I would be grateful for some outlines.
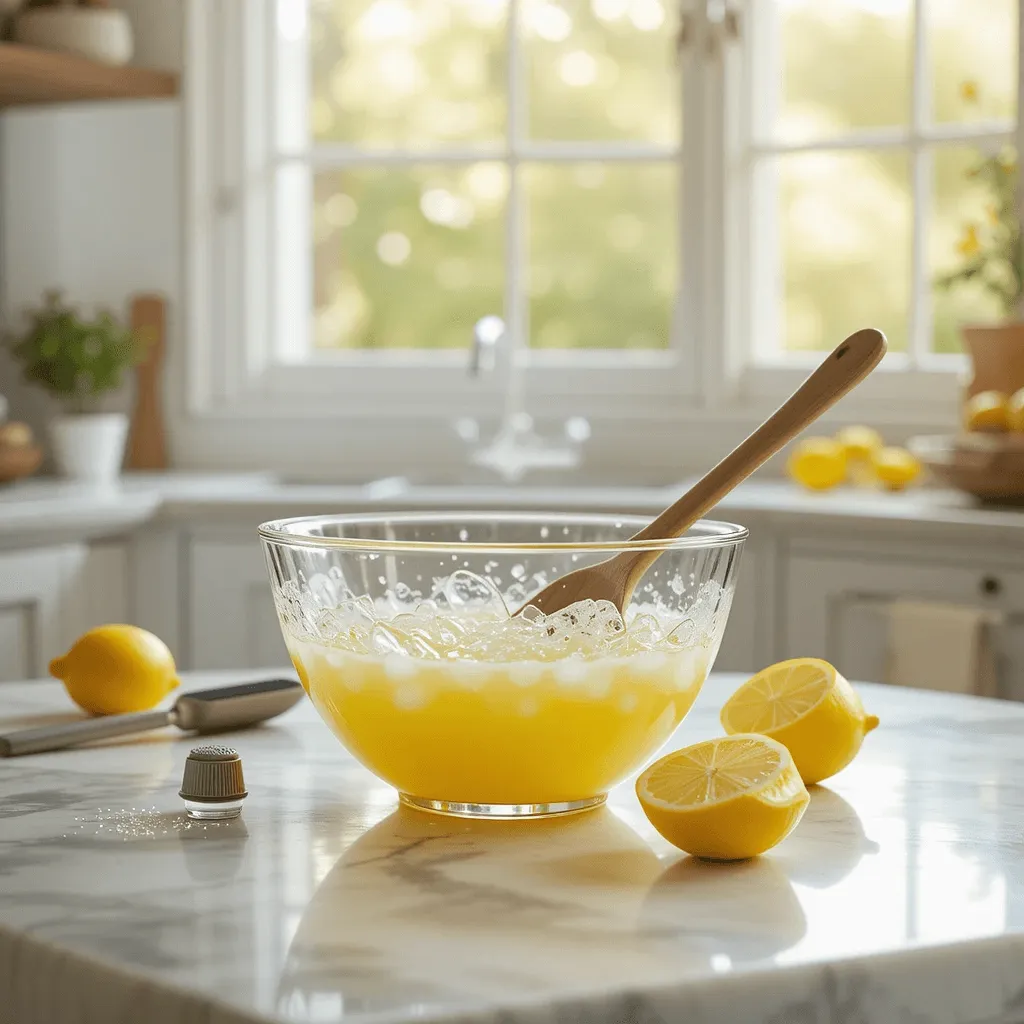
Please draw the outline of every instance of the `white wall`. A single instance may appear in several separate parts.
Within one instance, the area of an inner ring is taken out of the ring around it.
[[[158,290],[171,300],[171,350],[179,346],[173,331],[180,305],[180,134],[178,101],[148,101],[16,110],[4,114],[0,142],[0,214],[3,230],[0,264],[3,284],[2,303],[6,321],[15,327],[25,306],[37,303],[45,290],[59,286],[75,302],[103,304],[124,312],[129,295],[139,290]],[[181,0],[122,0],[121,5],[132,15],[136,36],[136,63],[178,69],[181,62]],[[7,353],[0,353],[0,389],[10,400],[12,417],[25,419],[41,430],[50,406],[45,396],[21,383]]]

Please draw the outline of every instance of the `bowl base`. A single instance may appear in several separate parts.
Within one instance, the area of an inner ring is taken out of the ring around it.
[[[608,798],[606,794],[580,800],[549,803],[501,804],[467,803],[430,799],[400,794],[400,802],[415,809],[451,816],[494,819],[507,819],[530,818],[572,814],[602,806]]]

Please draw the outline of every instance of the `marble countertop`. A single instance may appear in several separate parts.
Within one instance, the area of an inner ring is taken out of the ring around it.
[[[302,514],[324,514],[351,511],[438,509],[560,509],[655,514],[677,498],[688,485],[687,481],[660,487],[608,487],[525,483],[520,485],[476,484],[425,486],[395,478],[364,484],[322,484],[287,482],[269,474],[164,474],[128,474],[114,489],[98,490],[55,480],[35,479],[0,488],[0,546],[22,546],[124,533],[150,522],[228,524],[248,530],[264,520]],[[966,495],[943,489],[915,489],[900,495],[844,488],[824,494],[808,494],[785,480],[759,479],[746,482],[722,501],[714,514],[720,518],[736,518],[746,525],[798,525],[801,529],[819,524],[830,530],[845,526],[925,537],[977,540],[993,544],[1024,542],[1024,515],[1020,510],[979,505]]]
[[[351,761],[305,702],[271,726],[236,735],[250,794],[240,820],[225,824],[189,824],[176,793],[190,740],[171,730],[82,750],[0,761],[0,1024],[130,1021],[219,1024],[260,1021],[515,1024],[798,1024],[871,1022],[1009,1024],[1024,1017],[1024,707],[979,699],[863,686],[864,701],[883,721],[853,765],[814,793],[807,815],[792,837],[758,861],[730,865],[699,863],[670,848],[647,824],[628,784],[614,793],[606,809],[560,820],[481,824],[397,810],[394,793]],[[68,716],[67,701],[56,683],[0,685],[0,730]],[[738,678],[712,677],[674,742],[682,744],[717,733],[717,709]],[[245,676],[189,676],[189,687]]]

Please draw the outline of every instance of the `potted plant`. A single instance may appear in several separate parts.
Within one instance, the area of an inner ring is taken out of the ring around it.
[[[1024,385],[1024,260],[1018,192],[1018,164],[1012,149],[1005,148],[987,156],[968,173],[981,182],[990,196],[985,223],[967,222],[956,247],[961,260],[959,268],[936,279],[937,287],[949,290],[968,283],[981,288],[993,297],[1003,317],[999,322],[986,325],[962,325],[961,330],[965,348],[972,362],[973,375],[967,387],[968,398],[984,390],[1012,394]]]
[[[138,340],[107,311],[101,311],[92,319],[85,318],[63,302],[59,293],[51,291],[40,308],[28,311],[30,326],[24,334],[9,339],[14,358],[21,363],[26,380],[41,385],[61,402],[66,411],[50,423],[55,460],[62,474],[72,479],[94,483],[109,483],[118,477],[124,454],[129,420],[125,414],[101,411],[102,396],[121,388],[124,372],[138,363],[143,352]]]

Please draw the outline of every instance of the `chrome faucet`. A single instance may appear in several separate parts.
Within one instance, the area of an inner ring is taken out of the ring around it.
[[[476,322],[473,329],[473,339],[468,370],[470,376],[477,377],[482,373],[493,370],[496,362],[497,346],[504,336],[506,329],[504,321],[498,315],[486,315]]]

